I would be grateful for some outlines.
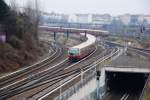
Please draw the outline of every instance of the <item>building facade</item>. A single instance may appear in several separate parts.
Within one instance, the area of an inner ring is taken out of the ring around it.
[[[119,20],[125,25],[129,25],[131,20],[131,15],[127,14],[119,16],[118,15]]]
[[[109,14],[102,14],[104,15],[97,14],[93,14],[92,17],[92,23],[95,24],[103,24],[101,25],[106,24],[111,24],[112,18]]]
[[[76,14],[76,22],[79,23],[90,23],[89,16],[89,14]]]

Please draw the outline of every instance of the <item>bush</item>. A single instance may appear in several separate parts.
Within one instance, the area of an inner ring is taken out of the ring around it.
[[[0,71],[4,70],[9,71],[9,69],[11,69],[13,70],[17,68],[22,67],[25,65],[27,65],[31,62],[35,60],[44,53],[42,52],[43,48],[39,45],[38,36],[38,31],[37,26],[38,28],[38,23],[35,21],[35,22],[30,18],[31,16],[27,13],[17,12],[8,7],[6,3],[2,0],[1,2],[0,0],[0,25],[2,25],[4,30],[6,34],[6,43],[4,43],[0,44]],[[33,19],[35,20],[37,19]]]
[[[15,37],[14,35],[10,37],[10,42],[9,42],[14,48],[19,49],[25,48],[24,42],[16,37],[16,35]]]
[[[14,53],[16,53],[16,51],[10,44],[6,43],[2,44],[0,44],[0,55],[2,56],[9,52]]]

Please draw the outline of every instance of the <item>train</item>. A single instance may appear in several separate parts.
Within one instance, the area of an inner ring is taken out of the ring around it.
[[[63,32],[67,33],[65,32],[74,33],[87,33],[97,36],[108,36],[109,35],[109,31],[100,30],[92,29],[86,29],[72,28],[58,27],[52,27],[44,26],[40,26],[39,29],[42,30],[56,32],[61,32],[65,33]]]
[[[76,46],[69,48],[68,49],[68,55],[69,61],[73,62],[78,61],[87,56],[94,51],[96,47],[95,48],[96,37],[90,34],[88,34],[86,35],[87,39],[86,41]]]
[[[86,35],[87,41],[84,42],[76,46],[69,48],[67,48],[68,52],[68,55],[67,55],[69,59],[69,61],[78,61],[87,56],[94,51],[96,47],[95,48],[96,37],[99,36],[107,36],[110,34],[108,33],[110,32],[101,30],[89,29],[84,29],[72,28],[56,27],[40,26],[39,28],[42,30],[50,31],[55,32],[63,32],[67,33],[66,32],[79,34],[81,35],[85,35],[86,32]]]

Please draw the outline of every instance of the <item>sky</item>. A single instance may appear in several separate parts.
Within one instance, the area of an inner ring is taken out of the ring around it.
[[[40,9],[46,12],[54,12],[59,13],[72,14],[79,13],[86,14],[84,13],[95,14],[101,14],[108,13],[112,15],[113,16],[115,16],[128,13],[131,14],[150,14],[150,0],[38,0],[38,1],[40,5]],[[20,7],[25,5],[25,1],[35,1],[33,0],[15,0]],[[11,0],[5,0],[8,4]]]

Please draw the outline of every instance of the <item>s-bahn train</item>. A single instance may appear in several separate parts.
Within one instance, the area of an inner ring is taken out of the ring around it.
[[[68,49],[68,56],[69,60],[75,62],[73,61],[77,61],[87,56],[95,50],[95,43],[96,39],[95,36],[91,35],[92,34],[88,34],[86,35],[87,39],[86,41],[76,46],[72,47]]]

